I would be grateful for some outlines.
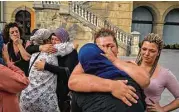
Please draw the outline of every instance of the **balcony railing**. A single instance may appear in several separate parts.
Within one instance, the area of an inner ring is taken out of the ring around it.
[[[128,45],[128,44],[131,40],[132,36],[131,34],[125,32],[118,27],[114,25],[108,21],[97,16],[88,10],[80,6],[78,3],[72,2],[70,6],[70,11],[74,13],[80,17],[85,19],[85,20],[89,22],[93,25],[97,27],[95,28],[107,28],[112,30],[116,33],[116,37],[119,43],[121,44]]]
[[[58,1],[34,1],[34,8],[38,8],[51,9],[59,9],[60,5],[60,2]]]

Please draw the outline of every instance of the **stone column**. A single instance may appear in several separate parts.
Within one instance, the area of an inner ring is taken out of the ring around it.
[[[164,23],[159,21],[158,22],[154,22],[153,25],[153,32],[157,34],[159,34],[159,36],[163,37],[163,33]]]
[[[140,33],[136,31],[134,31],[131,33],[133,36],[131,40],[131,56],[136,56],[138,54],[139,50],[139,43]]]

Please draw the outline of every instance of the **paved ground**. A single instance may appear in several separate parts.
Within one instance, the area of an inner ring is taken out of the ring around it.
[[[162,65],[165,67],[170,69],[177,78],[179,81],[179,50],[163,50],[161,57],[161,59],[159,61],[161,64]],[[174,98],[171,93],[167,90],[166,89],[162,95],[161,104],[168,104],[168,102],[171,102]],[[179,109],[176,110],[172,112],[179,112]],[[179,92],[179,88],[175,88],[178,90]]]
[[[161,56],[160,60],[159,61],[160,64],[165,67],[170,69],[177,78],[179,81],[179,50],[163,50]],[[173,100],[174,98],[171,93],[167,90],[166,89],[162,95],[161,102],[160,100],[161,105],[163,105],[167,104]],[[133,60],[136,58],[134,57],[120,57],[126,60],[126,59],[130,59]],[[171,112],[179,112],[179,109],[178,109],[174,111]],[[179,88],[175,88],[178,90],[179,90]]]

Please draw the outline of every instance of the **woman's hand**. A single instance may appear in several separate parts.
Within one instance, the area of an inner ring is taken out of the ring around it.
[[[41,71],[44,70],[45,64],[45,60],[41,59],[40,61],[35,62],[34,66],[37,70]]]
[[[15,40],[13,41],[15,45],[22,45],[23,41],[19,38],[15,38],[17,39],[13,39]]]
[[[6,64],[10,62],[9,58],[8,49],[7,51],[7,47],[4,43],[2,51],[2,56]]]
[[[11,34],[10,36],[14,44],[17,44],[17,42],[20,38],[20,35],[15,35]]]
[[[79,46],[80,45],[76,42],[78,41],[73,41],[74,50],[75,48],[77,50]]]
[[[57,51],[53,46],[52,44],[46,44],[44,45],[40,45],[39,50],[43,52],[50,53],[50,54],[53,53],[57,52]]]
[[[26,48],[32,44],[32,42],[28,40],[26,43],[25,48]]]
[[[115,97],[121,100],[126,104],[129,106],[132,106],[132,103],[137,103],[137,99],[138,99],[140,98],[136,95],[135,91],[136,92],[135,88],[134,88],[131,86],[127,85],[127,82],[129,81],[125,80],[116,80],[118,81],[113,81],[111,84],[111,94]]]
[[[105,53],[100,55],[102,55],[109,59],[111,62],[114,62],[117,58],[113,52],[112,53],[111,47],[109,47],[98,45],[98,47]]]
[[[32,56],[28,53],[27,52],[23,46],[22,44],[23,44],[22,40],[18,38],[14,39],[14,44],[18,46],[17,47],[19,50],[22,57],[25,61],[29,61],[31,57]]]
[[[159,103],[156,103],[150,99],[149,100],[153,103],[151,104],[147,104],[147,110],[146,108],[147,112],[165,112],[163,107],[160,106]]]

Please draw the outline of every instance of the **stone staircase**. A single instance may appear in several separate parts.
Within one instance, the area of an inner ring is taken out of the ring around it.
[[[127,49],[132,38],[132,35],[128,33],[125,32],[118,27],[114,25],[108,21],[95,15],[95,14],[88,10],[82,7],[82,3],[76,2],[71,2],[70,4],[69,11],[70,15],[77,19],[84,24],[89,27],[93,30],[96,31],[100,29],[101,28],[107,28],[112,30],[116,33],[116,37],[119,45],[122,49],[127,50]]]
[[[85,33],[81,33],[84,37],[87,34],[91,33],[89,34],[92,35],[92,33],[102,28],[107,28],[113,30],[116,34],[117,41],[119,46],[119,55],[129,55],[132,50],[131,50],[133,47],[133,42],[137,39],[134,34],[130,35],[132,34],[127,33],[121,29],[117,26],[113,25],[112,23],[105,19],[98,16],[90,10],[90,8],[88,5],[89,1],[76,1],[61,3],[54,1],[34,1],[34,10],[35,8],[38,12],[39,10],[38,15],[47,13],[47,9],[51,9],[53,9],[52,10],[56,16],[55,20],[59,14],[65,21],[69,18],[67,17],[70,16],[76,20],[81,24],[91,30],[92,30],[92,32],[90,31],[88,30],[85,35],[84,35],[83,34]],[[89,36],[87,35],[85,39],[80,36],[78,36],[78,39],[77,39],[81,45],[87,42],[92,38]],[[40,24],[45,25],[45,24],[40,21],[39,22]],[[50,19],[53,20],[48,22],[51,23],[52,23],[54,19]],[[135,45],[134,47],[136,50],[136,46],[138,46],[139,45]],[[43,9],[46,9],[43,13]],[[77,30],[73,30],[74,32]],[[74,25],[73,21],[72,24]],[[58,10],[58,15],[57,13]],[[131,45],[132,42],[132,47]],[[72,32],[71,34],[73,34]],[[73,37],[75,37],[74,35]],[[90,39],[88,38],[90,37]],[[136,51],[137,53],[137,50]]]

